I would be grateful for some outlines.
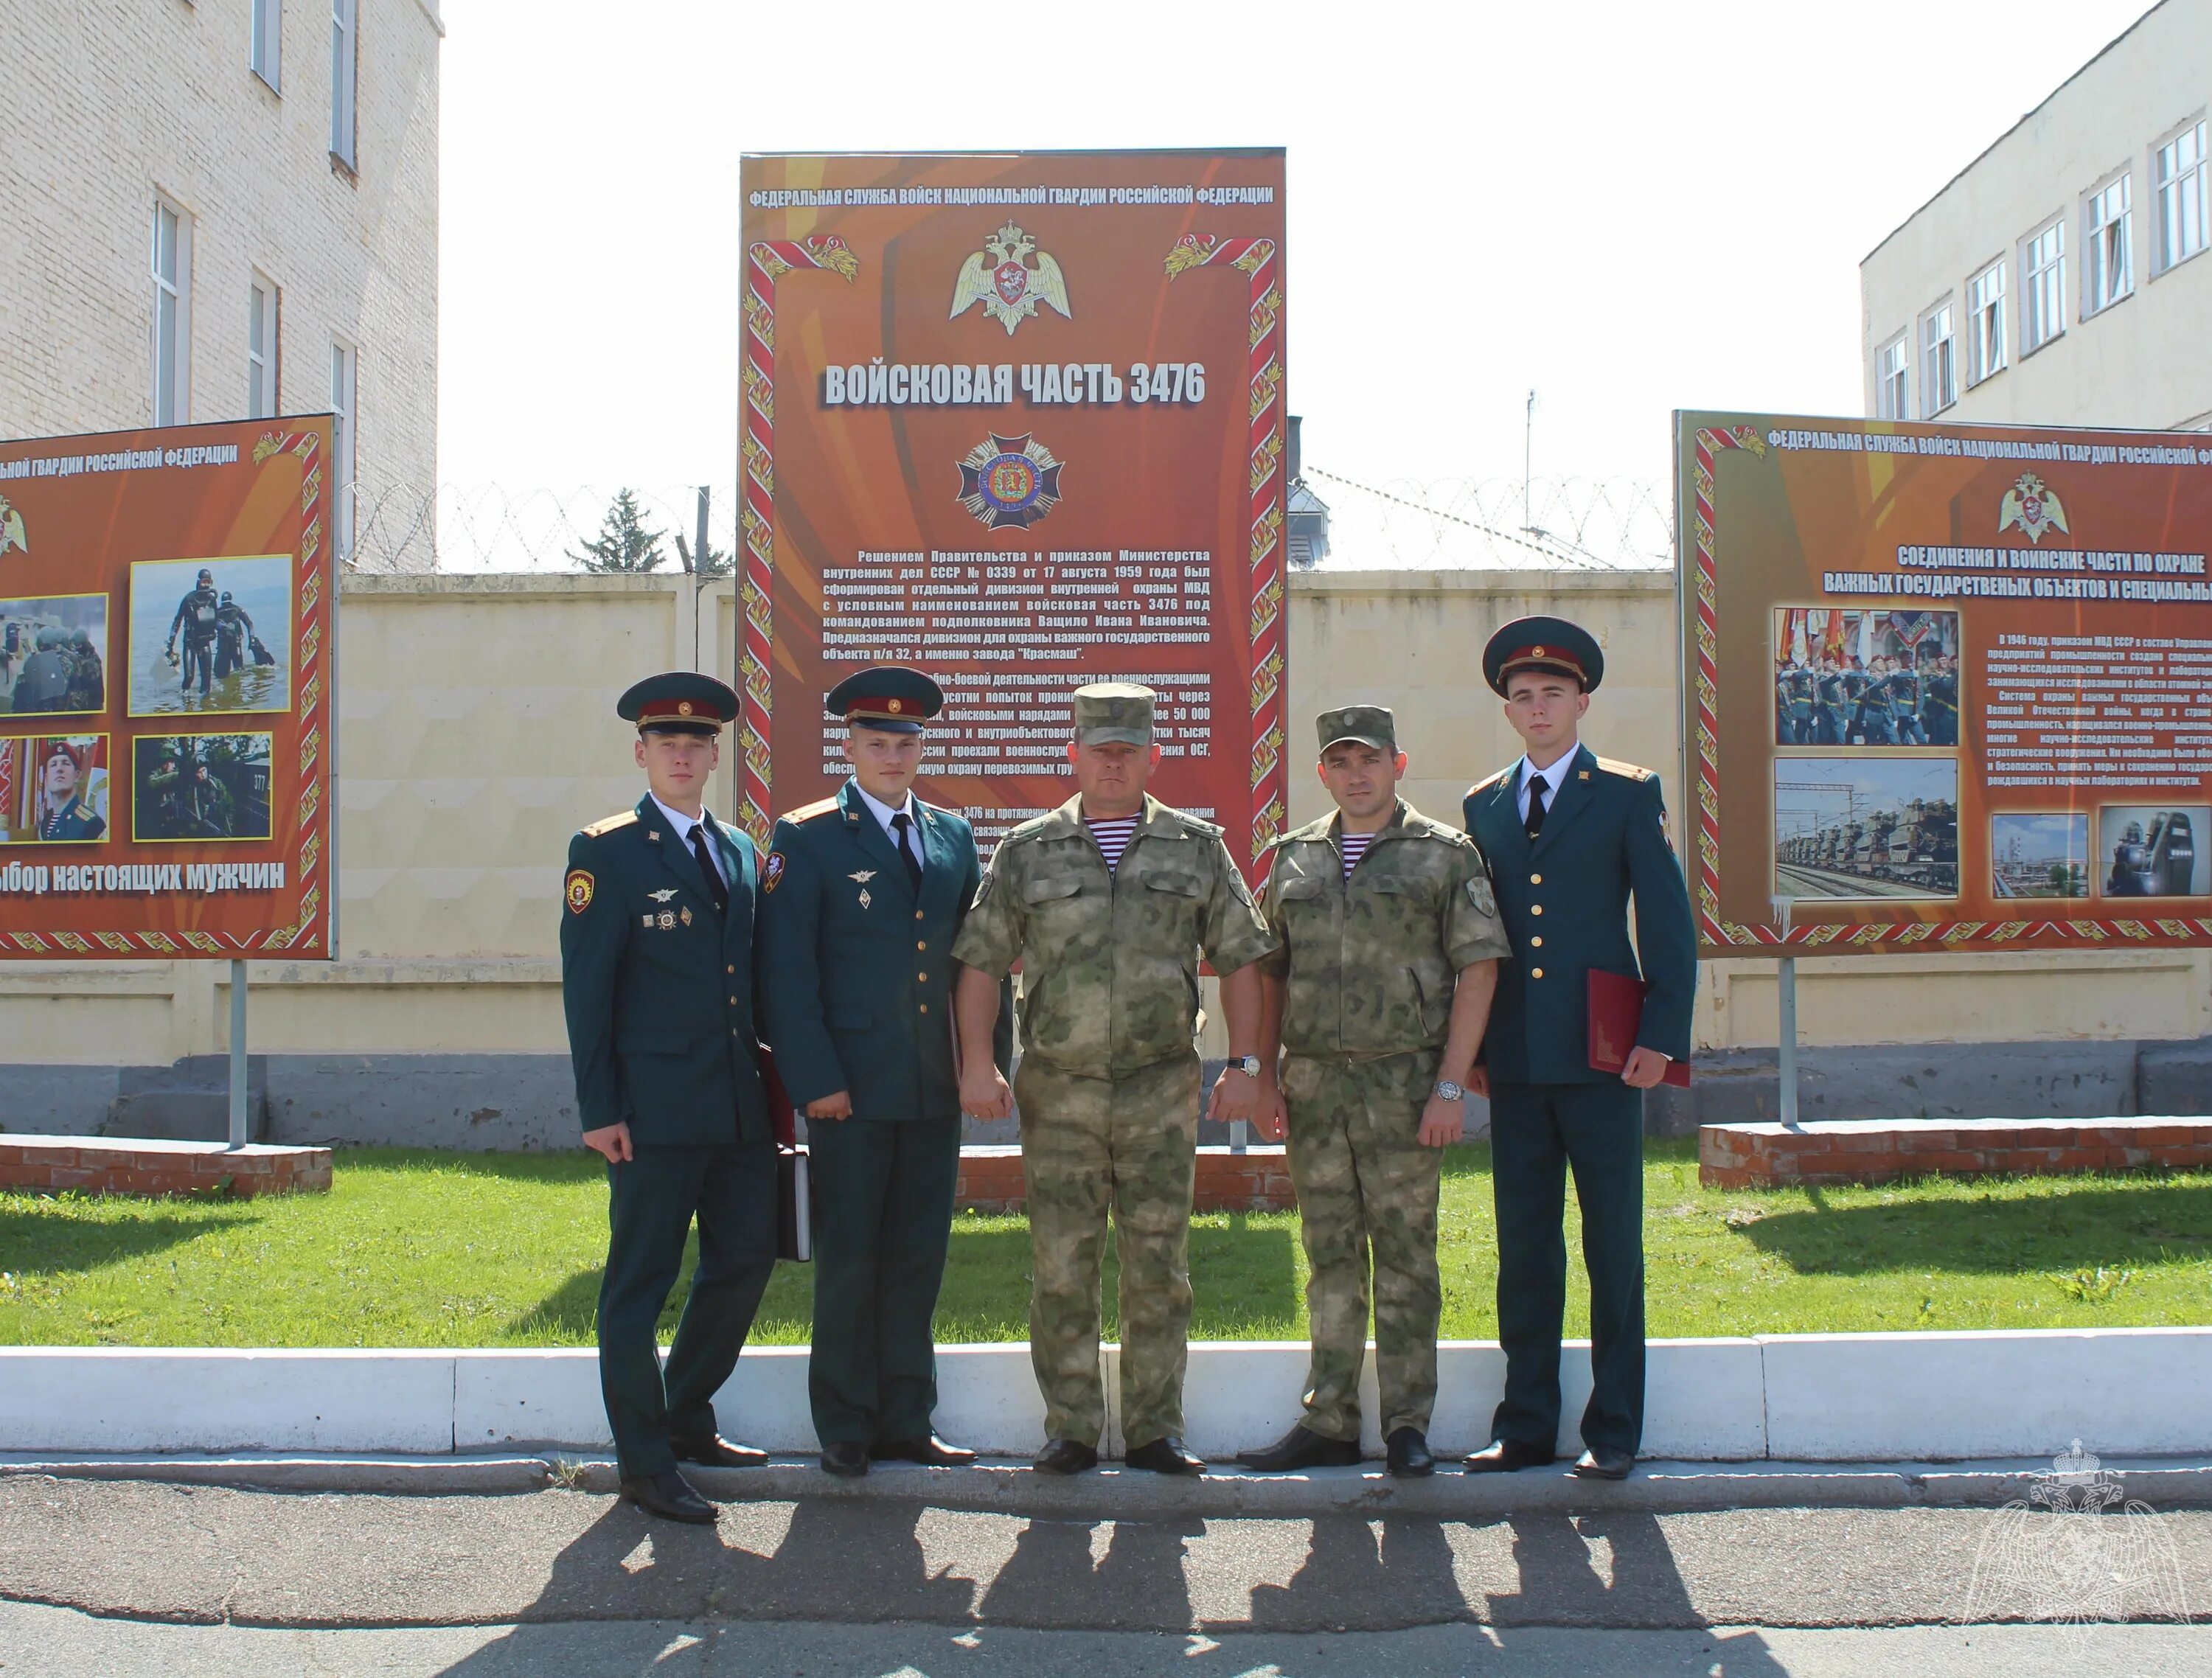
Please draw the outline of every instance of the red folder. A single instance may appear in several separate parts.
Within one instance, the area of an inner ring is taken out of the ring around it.
[[[757,1051],[757,1063],[772,1117],[778,1161],[778,1258],[804,1262],[812,1259],[811,1160],[807,1148],[797,1143],[796,1108],[780,1077],[772,1053],[763,1044]]]
[[[1595,969],[1588,972],[1589,1063],[1593,1069],[1619,1074],[1636,1044],[1648,983],[1634,976]],[[1662,1082],[1686,1089],[1691,1085],[1691,1067],[1686,1060],[1669,1060]]]

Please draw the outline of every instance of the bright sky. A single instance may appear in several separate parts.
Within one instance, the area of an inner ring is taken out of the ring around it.
[[[725,497],[736,477],[739,153],[1276,144],[1288,148],[1287,346],[1291,410],[1305,416],[1305,460],[1351,478],[1401,486],[1521,477],[1525,393],[1538,390],[1534,468],[1538,477],[1665,479],[1677,405],[1851,415],[1862,410],[1858,261],[1895,226],[2145,9],[2142,0],[1865,0],[1850,8],[1742,3],[1318,8],[1196,3],[927,7],[850,0],[833,7],[679,0],[616,8],[599,0],[443,0],[440,478],[465,492],[712,483]]]

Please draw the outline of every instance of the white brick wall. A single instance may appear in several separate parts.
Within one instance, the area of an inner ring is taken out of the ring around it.
[[[357,178],[330,161],[330,0],[283,0],[281,92],[273,92],[248,69],[249,0],[72,0],[13,9],[0,73],[0,437],[138,428],[152,423],[150,221],[157,193],[191,214],[189,420],[230,420],[246,412],[248,284],[257,267],[281,287],[280,413],[328,409],[332,335],[358,345],[358,454],[362,529],[378,514],[407,526],[432,495],[435,476],[439,20],[434,0],[358,0]],[[433,560],[428,524],[402,562],[427,568]]]

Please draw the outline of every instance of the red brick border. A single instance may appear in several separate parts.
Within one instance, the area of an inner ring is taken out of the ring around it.
[[[1204,1146],[1198,1150],[1194,1210],[1201,1212],[1278,1212],[1293,1209],[1295,1199],[1283,1146],[1255,1146],[1239,1155],[1223,1146]],[[1025,1182],[1020,1148],[1014,1146],[970,1146],[963,1148],[960,1174],[956,1189],[956,1204],[960,1209],[994,1213],[1022,1212],[1025,1202]]]
[[[1774,1122],[1704,1126],[1699,1132],[1700,1183],[1722,1188],[1877,1183],[1929,1173],[1961,1176],[2062,1173],[2145,1168],[2212,1169],[2212,1118],[2157,1117],[2082,1120],[1917,1120],[1810,1122],[1793,1130]]]
[[[333,1179],[331,1151],[326,1147],[252,1145],[234,1152],[219,1144],[82,1137],[30,1137],[0,1135],[0,1189],[159,1196],[210,1193],[228,1181],[228,1194],[242,1198],[276,1193],[329,1191]]]

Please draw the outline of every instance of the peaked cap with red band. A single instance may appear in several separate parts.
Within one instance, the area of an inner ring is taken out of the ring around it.
[[[1507,623],[1491,637],[1483,654],[1483,671],[1488,684],[1503,696],[1510,675],[1534,670],[1564,676],[1577,682],[1584,692],[1595,690],[1602,680],[1604,656],[1595,640],[1579,626],[1553,617],[1529,617]]]
[[[925,721],[939,714],[944,704],[943,690],[933,679],[918,670],[900,666],[877,666],[859,671],[838,684],[827,696],[826,708],[852,724],[892,733],[920,733]]]
[[[719,735],[723,726],[737,719],[739,701],[735,691],[715,678],[695,672],[670,672],[644,678],[626,690],[617,702],[617,715],[637,725],[641,733],[648,731]]]

